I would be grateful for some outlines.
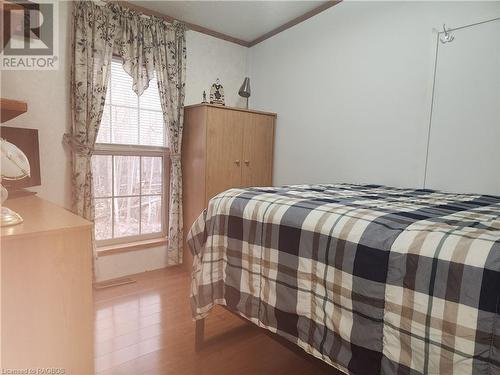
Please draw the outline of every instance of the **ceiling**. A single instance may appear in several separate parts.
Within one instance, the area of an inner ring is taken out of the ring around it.
[[[127,1],[130,3],[170,16],[179,20],[201,26],[247,42],[252,42],[267,33],[330,1]]]

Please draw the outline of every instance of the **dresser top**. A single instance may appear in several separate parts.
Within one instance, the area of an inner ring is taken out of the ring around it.
[[[28,236],[35,234],[41,234],[53,231],[61,231],[91,226],[92,223],[72,213],[67,210],[36,196],[27,196],[6,200],[4,206],[9,208],[20,214],[24,220],[21,224],[1,228],[1,239],[8,238]]]
[[[185,110],[188,110],[192,108],[203,107],[222,109],[236,111],[251,113],[258,114],[266,115],[270,116],[277,117],[276,113],[261,111],[242,108],[237,107],[233,107],[218,105],[205,103],[201,103],[199,104],[189,105],[184,107]]]

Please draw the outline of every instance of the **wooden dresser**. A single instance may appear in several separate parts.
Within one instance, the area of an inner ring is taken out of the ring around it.
[[[274,145],[274,135],[276,114],[242,109],[204,104],[185,107],[184,127],[182,151],[184,226],[185,238],[193,223],[206,207],[209,200],[218,193],[234,187],[265,186],[272,186],[272,180]],[[189,270],[192,265],[192,257],[189,249],[185,244],[184,249],[184,264]]]
[[[55,205],[35,196],[29,196],[7,200],[4,205],[19,213],[25,219],[22,224],[1,228],[1,360],[0,367],[4,369],[29,369],[29,371],[44,371],[39,369],[64,369],[64,373],[77,375],[94,374],[93,349],[92,253],[91,246],[91,223]]]

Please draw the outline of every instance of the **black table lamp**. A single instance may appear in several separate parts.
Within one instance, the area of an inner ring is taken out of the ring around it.
[[[247,76],[244,80],[244,81],[239,90],[238,94],[242,97],[246,98],[246,107],[248,110],[248,104],[249,98],[251,94],[250,83],[250,78],[248,77]]]

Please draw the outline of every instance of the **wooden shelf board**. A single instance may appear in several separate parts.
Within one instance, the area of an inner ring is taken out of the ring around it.
[[[26,112],[27,112],[28,107],[26,102],[15,100],[0,98],[0,105],[1,111],[0,122],[2,123],[12,119]]]

